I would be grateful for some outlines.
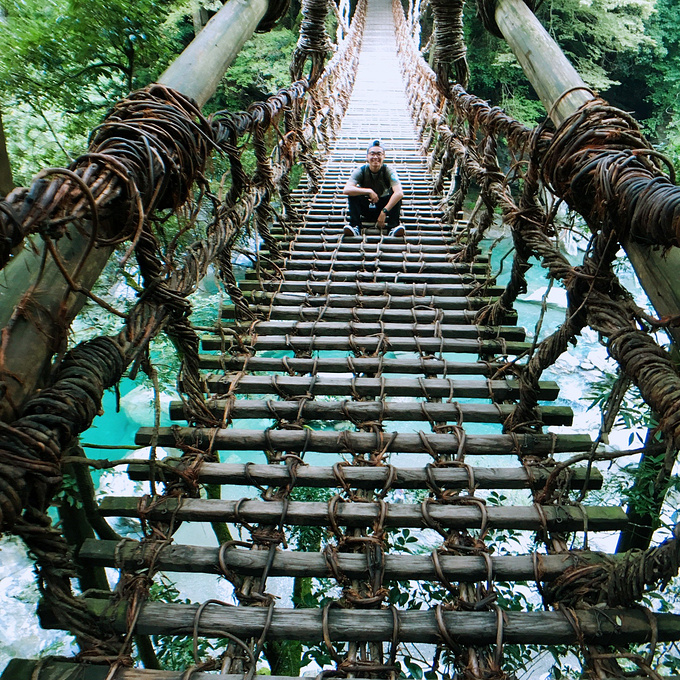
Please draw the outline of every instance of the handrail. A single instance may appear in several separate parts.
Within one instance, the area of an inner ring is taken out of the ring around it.
[[[559,125],[583,105],[595,97],[561,50],[523,0],[497,0],[495,12],[496,23],[544,105],[554,123]],[[630,237],[624,236],[621,241],[640,282],[660,317],[673,317],[680,314],[680,280],[676,274],[680,269],[680,249],[676,247],[665,249],[636,242]],[[671,326],[667,330],[676,343],[680,342],[680,328]]]

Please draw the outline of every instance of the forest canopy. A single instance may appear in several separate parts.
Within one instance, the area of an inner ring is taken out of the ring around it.
[[[200,3],[195,0],[110,0],[104,3],[87,0],[3,0],[0,4],[0,78],[4,95],[1,109],[15,184],[26,184],[41,167],[66,164],[86,146],[88,131],[98,124],[109,107],[128,92],[153,81],[193,38],[198,26],[221,6],[219,1]],[[680,20],[670,0],[544,0],[536,10],[539,17],[590,86],[618,107],[634,112],[658,147],[678,161],[680,116],[675,106],[680,88]],[[288,84],[288,62],[297,37],[299,3],[293,3],[287,15],[272,32],[254,35],[231,67],[209,108],[238,110]],[[505,42],[486,32],[476,15],[474,2],[466,6],[466,34],[472,78],[469,89],[531,125],[537,123],[546,114]],[[423,12],[423,44],[427,43],[429,15],[427,9]]]

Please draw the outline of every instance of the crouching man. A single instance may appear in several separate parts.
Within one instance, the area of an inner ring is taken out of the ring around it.
[[[362,218],[375,223],[377,228],[381,230],[386,226],[390,229],[389,237],[404,237],[404,227],[400,225],[400,215],[403,191],[396,171],[384,163],[385,153],[379,140],[374,140],[367,150],[367,163],[359,167],[352,173],[345,186],[343,192],[348,198],[349,223],[344,228],[344,237],[360,236],[362,227]]]

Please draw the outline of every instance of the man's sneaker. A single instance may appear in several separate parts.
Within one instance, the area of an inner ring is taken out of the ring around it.
[[[401,225],[394,227],[389,233],[390,238],[391,237],[395,237],[399,238],[404,237],[405,233],[405,228]]]
[[[343,235],[345,237],[359,237],[360,235],[359,229],[356,227],[348,224],[344,226]]]

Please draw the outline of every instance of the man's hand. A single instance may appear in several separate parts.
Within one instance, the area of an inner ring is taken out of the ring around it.
[[[386,219],[386,214],[382,211],[381,211],[376,222],[376,226],[380,228],[384,226]]]
[[[368,191],[367,195],[369,199],[370,203],[374,204],[378,202],[379,198],[376,192],[371,189],[368,189]]]

